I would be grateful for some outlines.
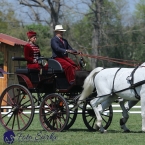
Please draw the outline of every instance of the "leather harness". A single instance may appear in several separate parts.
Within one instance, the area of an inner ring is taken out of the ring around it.
[[[129,89],[133,89],[135,94],[136,99],[140,100],[140,96],[138,94],[136,90],[136,87],[141,86],[139,85],[145,84],[145,80],[135,83],[134,82],[134,74],[136,70],[137,70],[139,66],[135,67],[137,68],[133,68],[135,69],[131,72],[130,76],[127,77],[127,80],[130,82],[130,86],[129,87],[118,91],[114,91],[114,87],[115,79],[117,75],[117,73],[122,69],[120,68],[118,69],[115,74],[113,80],[112,92],[109,94],[104,95],[100,96],[96,96],[98,99],[98,97],[102,97],[106,96],[111,95],[125,91]],[[131,79],[128,80],[129,77]]]
[[[137,66],[137,68],[136,66],[132,72],[131,72],[130,76],[127,77],[127,79],[130,83],[130,87],[124,89],[119,91],[114,92],[113,89],[114,91],[114,84],[117,73],[119,72],[121,68],[119,68],[116,72],[113,80],[112,93],[113,94],[114,94],[125,91],[125,90],[132,89],[134,90],[135,96],[138,100],[140,100],[140,96],[138,94],[136,90],[136,87],[141,86],[139,85],[145,84],[145,80],[135,83],[134,82],[134,74],[136,70],[137,70],[139,66]]]

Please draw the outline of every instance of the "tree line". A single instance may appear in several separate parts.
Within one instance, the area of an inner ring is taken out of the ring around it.
[[[145,51],[144,46],[145,40],[145,36],[144,32],[145,28],[145,4],[144,0],[139,0],[135,7],[135,11],[132,12],[132,16],[128,16],[127,5],[127,0],[121,0],[117,1],[113,0],[78,0],[77,3],[79,4],[73,4],[73,1],[69,2],[64,0],[19,0],[17,1],[19,6],[27,7],[29,9],[29,13],[23,11],[28,18],[32,20],[32,24],[26,24],[25,21],[16,16],[15,7],[11,7],[11,5],[3,0],[0,2],[0,6],[4,8],[0,10],[0,32],[19,38],[23,40],[27,40],[26,32],[29,30],[33,30],[37,32],[38,36],[37,43],[40,47],[41,51],[41,54],[47,57],[51,57],[51,52],[50,41],[54,34],[54,28],[56,24],[62,24],[67,31],[65,32],[64,37],[67,38],[71,46],[85,54],[108,57],[126,60],[135,60],[139,62],[144,62],[144,57]],[[117,63],[84,57],[84,58],[87,63],[87,68],[91,69],[97,67],[95,66],[112,67],[120,66],[129,67]],[[82,11],[79,9],[84,9],[80,6],[85,6],[86,11]],[[44,13],[47,16],[43,17]]]

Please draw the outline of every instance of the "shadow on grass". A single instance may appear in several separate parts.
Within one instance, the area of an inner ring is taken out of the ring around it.
[[[91,131],[87,129],[70,129],[68,130],[64,130],[61,132],[75,132],[73,131],[78,132],[85,132],[83,131],[88,132],[97,132],[95,131]],[[33,132],[38,131],[36,132],[40,131],[45,132],[47,131],[42,129],[37,130],[39,129],[29,129],[29,132]],[[53,131],[52,130],[52,132],[53,132]],[[54,130],[54,132],[55,132],[55,131]],[[57,131],[56,130],[56,132],[57,132]]]
[[[85,131],[86,132],[98,132],[96,131],[91,131],[87,129],[70,129],[68,130],[64,130],[67,131],[71,131],[69,132],[73,131],[78,132],[84,131],[83,132]]]
[[[127,132],[116,130],[109,130],[106,132],[111,133],[125,133],[123,134],[128,133],[126,134],[131,133],[144,133],[141,131],[133,131]]]
[[[100,131],[93,131],[86,129],[68,129],[70,130],[66,130],[62,132],[95,132],[100,133]],[[144,133],[141,131],[135,131],[125,132],[118,130],[107,130],[107,133],[120,133],[118,134],[122,133],[124,134],[127,133]]]
[[[95,131],[97,130],[92,131],[87,129],[82,128],[78,129],[77,128],[73,128],[68,130],[64,130],[61,132],[98,132],[98,133],[101,131]],[[125,132],[118,130],[107,130],[107,133],[125,133],[123,134],[128,133],[144,133],[141,131],[135,131]],[[30,129],[29,132],[40,132],[40,131],[42,132],[46,132],[46,130],[41,129],[37,130],[39,129]],[[55,132],[55,131],[51,131],[54,132]],[[58,131],[56,131],[56,132],[57,132]]]

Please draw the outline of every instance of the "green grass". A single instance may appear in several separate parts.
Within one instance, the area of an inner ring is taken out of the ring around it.
[[[78,115],[77,119],[73,126],[68,130],[63,132],[58,132],[54,133],[54,137],[56,137],[56,140],[52,141],[53,140],[46,140],[42,139],[40,140],[40,134],[42,138],[43,137],[49,136],[53,133],[44,131],[41,126],[38,117],[38,115],[35,115],[35,117],[32,123],[29,128],[25,131],[21,132],[14,132],[16,136],[13,144],[16,145],[34,145],[32,144],[40,145],[71,145],[123,145],[121,144],[128,145],[136,145],[136,144],[140,145],[144,145],[144,142],[145,134],[141,132],[141,115],[139,114],[130,114],[130,117],[128,122],[127,125],[131,131],[130,133],[123,133],[119,125],[119,120],[121,116],[121,113],[114,113],[113,120],[109,128],[108,129],[107,133],[103,134],[99,132],[90,132],[86,127],[83,122],[81,115]],[[31,136],[34,139],[36,137],[38,138],[37,134],[39,134],[39,141],[35,142],[31,141],[25,142],[26,141],[21,142],[17,141],[19,140],[18,133],[23,133],[21,134],[25,137]],[[1,125],[0,127],[0,145],[6,145],[3,140],[3,135],[5,131],[5,130]]]

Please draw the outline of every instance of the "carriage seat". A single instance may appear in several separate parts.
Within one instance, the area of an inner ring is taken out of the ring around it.
[[[50,59],[52,58],[48,59],[48,67],[49,67],[48,71],[53,71],[55,73],[60,73],[64,72],[64,71],[60,63],[54,59]]]
[[[48,72],[58,73],[63,72],[64,72],[64,71],[60,63],[54,59],[50,58],[49,57],[48,62]],[[16,69],[16,73],[24,74],[33,73],[40,72],[36,69],[34,69],[22,68],[20,67],[20,63],[19,62],[22,61],[26,61],[24,57],[12,57],[13,62],[14,61],[18,61],[19,64],[19,68]],[[47,71],[45,70],[42,71],[46,73]]]

